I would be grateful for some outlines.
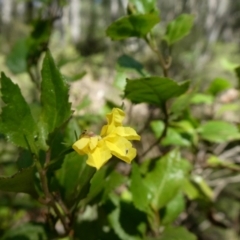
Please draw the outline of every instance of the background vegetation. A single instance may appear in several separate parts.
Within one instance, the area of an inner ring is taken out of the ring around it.
[[[239,141],[239,98],[240,70],[239,44],[240,6],[239,1],[213,0],[198,1],[194,0],[165,1],[151,0],[120,0],[116,1],[98,0],[83,1],[45,0],[0,0],[0,60],[1,82],[0,149],[0,239],[76,239],[169,240],[173,239],[234,240],[239,239],[240,230]],[[85,163],[86,158],[75,153],[71,148],[76,139],[85,129],[98,133],[105,122],[105,114],[120,106],[124,107],[126,118],[125,124],[134,127],[141,136],[141,142],[134,143],[139,153],[130,166],[114,158],[97,172]]]

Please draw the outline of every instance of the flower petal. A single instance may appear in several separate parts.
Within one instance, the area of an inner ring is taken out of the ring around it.
[[[110,135],[104,139],[108,148],[110,149],[111,153],[120,159],[128,163],[130,163],[136,155],[136,149],[133,148],[131,142],[129,141],[125,138],[115,135]]]
[[[116,128],[113,132],[122,137],[124,137],[129,140],[140,140],[141,138],[136,132],[133,128],[129,127],[122,127],[120,126]]]
[[[90,137],[89,146],[90,150],[93,150],[97,145],[99,140],[99,136],[93,136],[95,137]]]
[[[88,154],[88,159],[86,163],[91,166],[97,168],[97,170],[101,168],[112,156],[112,155],[110,151],[106,146],[104,143],[103,145],[95,147],[94,151],[93,151]]]
[[[90,140],[89,137],[82,137],[82,138],[75,142],[72,146],[73,149],[80,154],[84,154],[88,153],[88,145]]]
[[[106,118],[107,116],[108,125],[114,124],[112,125],[116,126],[121,126],[124,118],[125,117],[125,113],[123,112],[124,111],[118,108],[113,108],[112,112],[108,114],[107,114]]]

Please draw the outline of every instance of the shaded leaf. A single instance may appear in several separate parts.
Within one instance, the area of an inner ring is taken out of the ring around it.
[[[24,148],[28,148],[28,144],[30,145],[31,149],[36,151],[34,142],[37,135],[37,126],[34,120],[29,107],[27,103],[23,97],[19,88],[18,85],[14,84],[3,72],[1,75],[1,87],[2,99],[6,105],[2,108],[2,112],[0,117],[0,132],[6,135],[7,139],[11,142],[15,144]]]
[[[32,167],[24,169],[23,169],[12,176],[10,177],[1,177],[0,180],[0,190],[3,191],[10,192],[14,192],[18,193],[20,192],[29,194],[36,198],[38,195],[35,188],[34,183],[35,168],[33,165]]]
[[[193,234],[188,231],[188,230],[183,227],[179,227],[173,228],[174,227],[169,227],[165,229],[162,235],[159,239],[160,240],[197,240],[197,237]]]
[[[171,223],[178,217],[180,213],[184,211],[185,207],[185,200],[183,195],[180,191],[163,209],[162,208],[160,212],[161,216],[161,223],[166,225]]]
[[[170,45],[178,41],[184,37],[189,34],[190,31],[193,26],[194,20],[194,16],[192,15],[187,14],[183,14],[181,15],[172,21],[168,24],[165,36],[163,37],[167,42]]]
[[[153,13],[149,14],[141,14],[125,16],[119,19],[114,22],[107,28],[106,33],[112,40],[122,40],[131,37],[144,37],[160,20],[159,15],[156,13]]]
[[[215,142],[219,143],[227,141],[235,140],[240,139],[240,134],[236,126],[227,122],[221,121],[208,121],[199,128],[199,133],[202,138],[202,139],[207,140],[211,142]]]
[[[130,80],[130,79],[127,80],[127,84],[125,90],[125,97],[132,101],[134,103],[140,103],[144,102],[160,106],[162,104],[171,98],[176,97],[182,94],[188,89],[189,83],[190,82],[185,82],[181,84],[179,84],[175,82],[171,79],[163,77],[149,77],[145,78],[135,79]]]
[[[45,240],[49,239],[49,235],[45,232],[44,226],[42,224],[30,223],[26,223],[15,226],[14,228],[8,229],[2,238],[2,240],[34,240],[38,239]]]
[[[142,239],[136,236],[132,236],[125,232],[121,225],[119,221],[120,213],[120,208],[116,208],[115,210],[111,212],[108,216],[108,221],[109,219],[110,224],[114,230],[114,231],[118,236],[120,239],[124,240],[128,239],[129,240],[140,240]]]

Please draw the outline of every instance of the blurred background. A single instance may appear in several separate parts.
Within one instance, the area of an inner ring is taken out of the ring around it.
[[[121,106],[123,102],[121,97],[125,84],[126,78],[140,77],[137,73],[125,65],[131,55],[138,62],[131,62],[152,75],[162,75],[158,61],[143,40],[133,39],[115,42],[106,37],[106,29],[112,22],[127,13],[128,0],[68,0],[0,0],[0,71],[4,71],[13,81],[19,84],[26,100],[33,105],[39,100],[39,88],[41,65],[45,50],[49,48],[60,70],[65,77],[70,87],[70,100],[76,115],[81,116],[80,123],[82,129],[90,125],[98,126],[100,120],[101,124],[105,114],[113,106]],[[204,91],[211,81],[216,78],[223,78],[230,82],[233,87],[238,88],[239,84],[233,70],[240,64],[240,1],[220,0],[158,0],[157,4],[160,11],[161,23],[154,28],[154,34],[159,47],[164,48],[160,43],[160,38],[164,33],[167,23],[183,13],[189,13],[195,16],[194,27],[189,35],[179,43],[175,44],[171,50],[173,60],[169,75],[173,79],[179,81],[189,80]],[[41,211],[25,195],[19,198],[12,198],[12,194],[4,194],[1,198],[0,218],[5,220],[0,222],[0,233],[14,222],[21,220],[28,221],[38,214],[41,223],[41,213],[34,211]],[[207,240],[224,239],[236,240],[239,232],[239,226],[235,226],[235,230],[229,229],[225,219],[211,228],[203,223],[200,227],[191,225],[191,218],[196,218],[204,206],[197,207],[193,204],[189,214],[190,218],[184,224]],[[0,142],[0,175],[10,175],[17,171],[13,164],[17,158],[16,154],[17,148],[5,142],[1,135]],[[138,117],[128,120],[139,129],[143,129],[150,110],[146,104],[135,105],[133,110]],[[223,200],[220,204],[220,208],[224,211],[229,208],[230,214],[234,215],[234,211],[239,211],[240,207],[235,201],[231,202]],[[230,115],[230,121],[239,121],[239,114]],[[224,101],[228,102],[237,93],[233,92]],[[33,208],[30,215],[22,209],[23,205],[27,209]],[[239,201],[240,195],[235,195],[234,199]],[[127,109],[132,107],[125,101]],[[233,157],[238,158],[238,151]],[[14,217],[11,215],[14,208]],[[200,221],[192,221],[196,224]],[[239,107],[235,110],[239,112]]]

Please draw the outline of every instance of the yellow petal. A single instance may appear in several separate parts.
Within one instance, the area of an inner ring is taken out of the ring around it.
[[[133,148],[131,142],[126,139],[127,138],[120,137],[116,135],[109,135],[108,137],[104,138],[105,141],[107,146],[110,150],[113,155],[124,161],[128,163],[130,163],[136,155],[136,149]]]
[[[88,159],[86,163],[91,166],[97,168],[98,171],[112,156],[110,151],[106,146],[105,144],[100,145],[102,146],[97,146],[93,151],[88,154]]]
[[[75,142],[72,146],[73,149],[80,154],[88,153],[88,145],[90,140],[89,137],[84,137]]]
[[[136,132],[133,128],[129,127],[124,127],[118,126],[120,127],[117,127],[113,133],[115,133],[120,136],[124,137],[129,140],[140,140],[141,138]]]
[[[113,108],[112,112],[108,114],[107,114],[106,118],[107,116],[108,125],[114,124],[112,125],[116,126],[121,126],[124,118],[125,117],[125,113],[123,112],[124,111],[118,108]]]
[[[89,146],[90,150],[93,150],[97,145],[99,140],[99,136],[93,136],[95,137],[90,137]]]

